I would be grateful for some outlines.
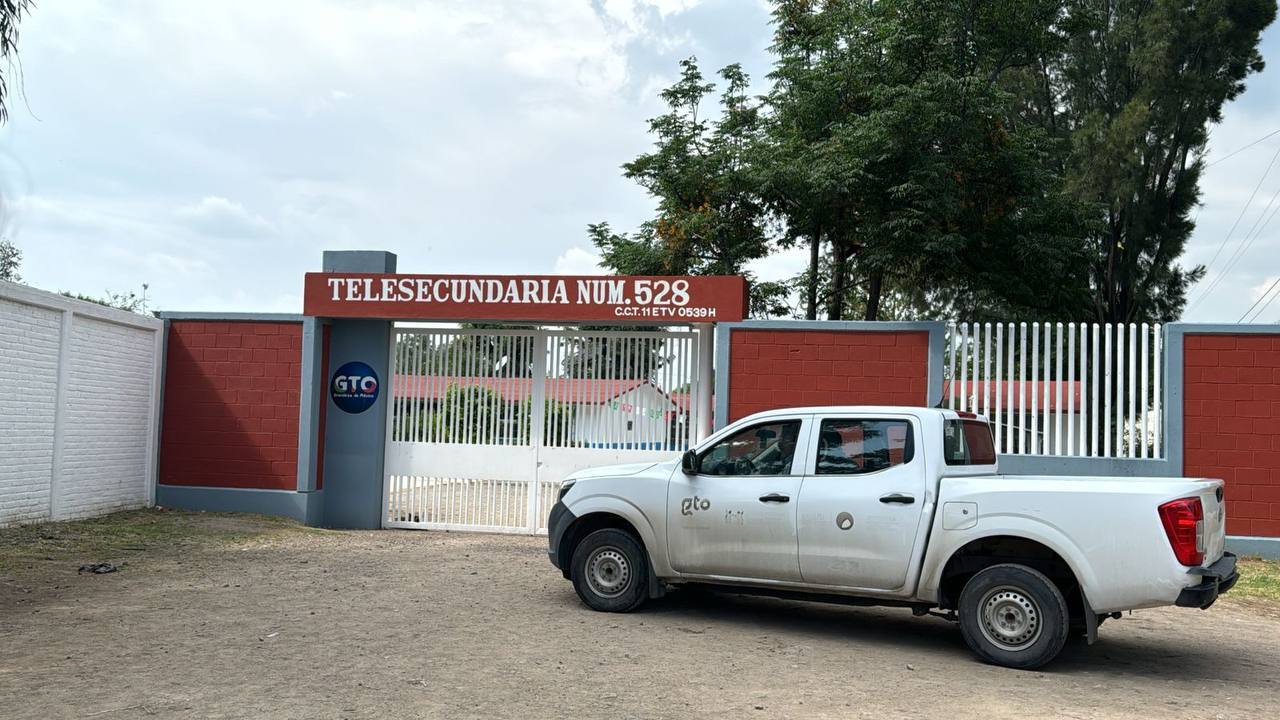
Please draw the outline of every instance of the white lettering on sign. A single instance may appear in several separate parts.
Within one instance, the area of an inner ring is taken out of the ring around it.
[[[567,280],[547,278],[478,279],[474,278],[357,278],[328,277],[326,281],[329,298],[333,301],[368,303],[384,302],[449,304],[456,303],[532,305],[537,304],[569,304],[614,306],[614,317],[654,320],[716,319],[716,307],[690,306],[690,283],[686,280],[608,278]]]

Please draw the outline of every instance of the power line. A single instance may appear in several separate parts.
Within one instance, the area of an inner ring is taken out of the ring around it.
[[[1234,268],[1238,261],[1243,258],[1248,249],[1260,236],[1280,208],[1279,205],[1269,216],[1267,213],[1280,195],[1280,189],[1277,189],[1254,223],[1228,261],[1226,266],[1200,299],[1204,300]]]
[[[1260,179],[1255,186],[1248,200],[1209,263],[1205,265],[1206,271],[1211,270],[1237,228],[1276,161],[1280,156],[1280,149],[1277,149]],[[1192,309],[1205,299],[1225,274],[1225,270],[1195,299],[1187,309]]]
[[[1263,299],[1270,295],[1272,291],[1280,282],[1280,277],[1276,277],[1278,278],[1270,284],[1264,292],[1245,312],[1236,323],[1242,323],[1245,319]],[[1262,307],[1254,317],[1255,320],[1263,312],[1267,309],[1274,297],[1273,297]]]
[[[1269,133],[1258,139],[1232,152],[1225,156],[1205,165],[1204,168],[1211,167],[1232,157],[1256,145],[1277,134],[1280,134],[1280,129]]]

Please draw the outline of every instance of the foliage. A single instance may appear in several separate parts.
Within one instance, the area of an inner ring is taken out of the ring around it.
[[[1220,122],[1223,104],[1243,93],[1245,76],[1262,70],[1263,62],[1257,48],[1261,31],[1275,19],[1275,0],[1211,0],[1189,4],[1183,0],[1064,0],[1054,30],[1057,41],[1025,67],[1015,87],[1024,99],[1024,114],[1070,145],[1064,156],[1064,191],[1088,210],[1090,222],[1085,234],[1089,244],[1092,304],[1079,317],[1109,322],[1168,321],[1178,319],[1186,302],[1187,288],[1204,275],[1202,267],[1185,268],[1177,262],[1193,229],[1209,124]]]
[[[1177,265],[1192,227],[1207,127],[1220,119],[1221,105],[1243,91],[1243,78],[1262,67],[1257,37],[1275,16],[1275,0],[1109,0],[962,0],[774,0],[771,85],[761,104],[747,100],[745,77],[735,65],[725,68],[720,120],[701,120],[698,109],[715,85],[705,82],[693,59],[682,62],[682,78],[662,94],[670,112],[648,123],[655,147],[623,169],[658,201],[656,217],[628,236],[601,223],[588,227],[606,265],[622,273],[736,272],[776,247],[808,246],[809,271],[789,283],[753,286],[753,313],[787,313],[790,293],[801,292],[805,316],[922,317],[1130,321],[1176,319],[1185,304],[1187,288],[1203,271]]]
[[[637,182],[657,200],[656,217],[631,234],[613,232],[607,222],[590,225],[587,232],[601,253],[603,264],[625,274],[744,275],[753,280],[745,264],[768,254],[764,208],[756,190],[755,165],[752,160],[761,133],[760,106],[746,95],[750,80],[738,65],[730,65],[718,73],[725,85],[719,99],[719,116],[712,122],[704,116],[706,101],[717,85],[705,81],[695,57],[681,61],[681,79],[660,94],[669,111],[649,121],[649,130],[655,137],[654,149],[623,165],[624,176]],[[752,282],[753,304],[767,304],[775,289]]]
[[[24,14],[29,14],[33,4],[32,0],[0,0],[0,59],[8,61],[10,71],[13,67],[13,60],[16,56],[18,40],[18,26]],[[8,119],[8,108],[9,88],[5,73],[0,73],[0,125]]]
[[[120,293],[111,291],[105,291],[105,297],[97,297],[71,292],[61,292],[63,296],[104,306],[135,313],[142,314],[146,313],[147,300],[145,293],[147,285],[143,285],[143,294],[140,295],[132,291]]]
[[[22,256],[21,251],[9,240],[0,238],[0,280],[15,282],[22,282],[19,272]]]
[[[501,438],[509,438],[509,429],[492,420],[499,415],[504,402],[497,392],[484,386],[451,384],[443,395],[437,400],[427,417],[427,422],[434,426],[429,436],[440,442],[498,444]]]

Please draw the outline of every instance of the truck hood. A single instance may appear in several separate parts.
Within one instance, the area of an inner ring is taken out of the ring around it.
[[[622,464],[594,467],[578,471],[570,475],[566,480],[581,480],[606,477],[622,477],[638,475],[650,469],[660,465],[669,465],[680,462],[678,459],[670,461]]]

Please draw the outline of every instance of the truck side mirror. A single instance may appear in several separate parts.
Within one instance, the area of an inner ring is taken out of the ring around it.
[[[687,475],[693,475],[698,474],[700,467],[700,461],[696,453],[691,450],[684,452],[681,461],[681,469]]]

